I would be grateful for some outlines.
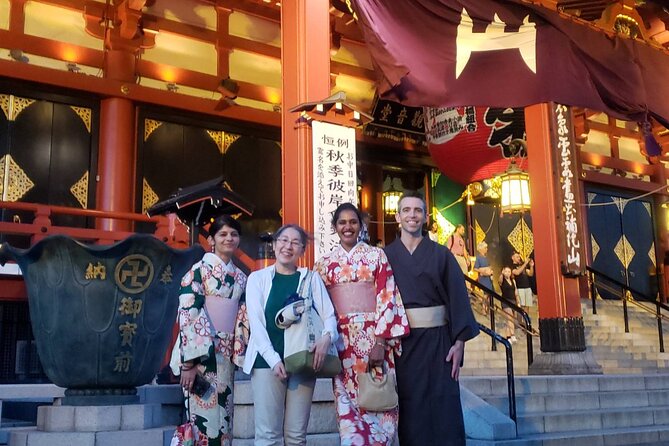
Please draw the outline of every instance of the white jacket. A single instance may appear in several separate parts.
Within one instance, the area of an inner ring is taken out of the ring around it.
[[[250,330],[250,338],[242,370],[249,375],[259,353],[271,368],[283,360],[273,348],[266,329],[265,308],[276,269],[273,265],[254,272],[249,275],[246,287],[246,301]],[[335,311],[324,284],[319,274],[314,272],[311,276],[311,291],[314,305],[323,322],[323,335],[330,333],[331,341],[334,345],[338,337]],[[300,275],[298,290],[308,270],[307,268],[297,268]],[[275,323],[273,317],[270,323]]]

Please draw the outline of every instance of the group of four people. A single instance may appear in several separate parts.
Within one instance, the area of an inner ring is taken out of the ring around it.
[[[357,241],[363,223],[359,210],[349,202],[338,206],[331,221],[341,243],[315,263],[313,275],[297,265],[307,246],[308,235],[301,227],[288,223],[274,233],[275,264],[246,276],[231,261],[240,240],[240,225],[227,215],[217,218],[209,227],[211,251],[183,278],[178,319],[180,328],[181,384],[189,392],[199,373],[217,390],[205,396],[189,395],[189,409],[199,430],[207,437],[209,445],[232,445],[233,392],[233,371],[236,364],[250,375],[254,399],[255,445],[305,445],[315,377],[287,373],[283,360],[284,332],[275,322],[275,315],[284,307],[286,298],[300,289],[301,282],[308,277],[315,312],[322,320],[323,329],[313,346],[314,369],[319,370],[331,345],[336,345],[343,371],[334,378],[333,385],[341,445],[393,445],[398,427],[400,445],[465,445],[465,437],[458,381],[465,343],[478,333],[460,268],[449,250],[421,235],[427,217],[425,201],[417,194],[407,194],[400,200],[397,220],[401,227],[401,236],[384,250]],[[397,377],[399,406],[383,412],[366,411],[358,403],[358,377],[372,368],[375,374],[394,373]]]

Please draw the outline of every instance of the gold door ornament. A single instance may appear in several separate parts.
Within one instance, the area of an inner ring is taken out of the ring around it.
[[[10,154],[0,157],[0,196],[3,201],[15,202],[20,200],[24,195],[34,187],[34,184],[28,176],[18,164],[14,161]]]
[[[206,130],[207,133],[210,137],[216,144],[221,154],[224,155],[232,144],[242,135],[225,132],[224,131]]]
[[[520,253],[523,259],[527,259],[533,251],[534,247],[533,236],[532,232],[527,225],[521,215],[521,217],[518,222],[507,238],[510,243],[515,250]]]
[[[159,197],[152,188],[146,179],[147,178],[143,178],[143,186],[142,191],[143,189],[142,200],[142,213],[146,213],[149,208],[159,201]]]
[[[83,209],[87,209],[88,188],[89,180],[89,173],[87,170],[80,179],[70,187],[70,191],[77,200]]]
[[[592,261],[594,262],[597,256],[600,251],[600,248],[594,236],[594,235],[591,234],[591,241],[592,257]]]
[[[91,109],[82,107],[70,106],[70,107],[80,118],[83,122],[89,134],[91,131],[91,127],[92,113]]]
[[[144,130],[144,141],[148,141],[147,140],[154,131],[162,125],[162,122],[150,119],[145,119]]]
[[[20,114],[24,110],[31,105],[36,101],[32,99],[24,98],[11,95],[0,95],[0,108],[3,112],[6,118],[10,121],[14,121]]]
[[[615,247],[614,252],[616,256],[623,266],[627,269],[632,260],[635,255],[635,251],[624,235],[622,235]]]

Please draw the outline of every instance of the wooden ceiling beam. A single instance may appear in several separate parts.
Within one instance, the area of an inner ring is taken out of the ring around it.
[[[141,103],[145,103],[177,109],[186,110],[203,114],[275,127],[281,127],[281,118],[279,113],[240,106],[233,106],[221,111],[215,110],[218,99],[205,99],[176,93],[168,94],[163,90],[107,79],[61,71],[12,61],[0,60],[0,76],[54,86],[82,91],[106,97],[123,97]]]
[[[0,44],[4,47],[10,49],[19,49],[26,53],[33,54],[39,56],[63,61],[63,63],[72,62],[93,67],[102,68],[103,61],[102,40],[100,43],[101,49],[97,50],[39,37],[4,30],[0,30]]]

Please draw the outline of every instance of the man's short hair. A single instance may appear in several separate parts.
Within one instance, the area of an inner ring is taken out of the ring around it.
[[[477,250],[480,250],[487,246],[487,243],[484,241],[482,241],[477,244]]]
[[[398,202],[398,212],[401,208],[401,203],[403,199],[408,198],[416,198],[421,200],[423,207],[424,212],[427,217],[427,205],[423,195],[416,191],[405,191],[400,198]]]

